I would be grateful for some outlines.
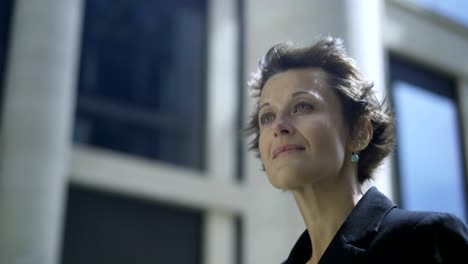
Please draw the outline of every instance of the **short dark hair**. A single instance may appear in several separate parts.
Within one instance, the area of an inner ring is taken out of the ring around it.
[[[373,127],[373,135],[367,147],[360,152],[360,160],[358,166],[358,180],[361,184],[372,177],[372,173],[389,153],[395,149],[395,138],[393,113],[388,105],[384,108],[384,102],[380,103],[372,89],[374,84],[366,80],[356,66],[354,60],[347,55],[341,39],[329,36],[320,38],[316,43],[308,47],[300,48],[288,42],[283,42],[271,47],[259,62],[258,69],[253,73],[249,84],[253,97],[257,100],[256,109],[251,117],[246,131],[248,136],[255,136],[250,143],[250,150],[254,150],[259,158],[259,133],[258,110],[258,101],[265,83],[274,75],[291,69],[315,67],[324,70],[329,76],[328,84],[333,90],[341,102],[345,121],[351,134],[355,133],[357,129],[361,128],[363,117],[369,118]]]

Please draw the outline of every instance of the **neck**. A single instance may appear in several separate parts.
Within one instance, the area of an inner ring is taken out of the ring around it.
[[[363,195],[359,185],[355,179],[354,175],[345,176],[341,175],[331,180],[326,180],[308,185],[293,191],[296,202],[301,213],[311,239],[312,249],[312,253],[311,260],[307,263],[318,263],[318,262],[338,230],[354,207]]]

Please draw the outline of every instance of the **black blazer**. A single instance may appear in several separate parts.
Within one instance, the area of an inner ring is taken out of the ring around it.
[[[336,263],[340,264],[355,263],[422,263],[426,264],[437,263],[461,263],[468,264],[468,230],[466,225],[458,218],[450,214],[434,212],[418,212],[406,211],[398,208],[384,195],[374,187],[368,190],[355,207],[340,228],[321,258],[320,264]],[[283,264],[305,264],[311,256],[311,248],[309,235],[307,229],[300,237],[294,246],[288,258]]]

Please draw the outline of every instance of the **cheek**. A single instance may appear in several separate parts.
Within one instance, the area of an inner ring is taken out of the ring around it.
[[[310,126],[306,129],[308,135],[304,137],[308,137],[311,147],[317,154],[324,155],[334,155],[341,156],[344,148],[343,140],[340,129],[328,118],[322,118],[309,123],[314,125]]]
[[[323,138],[320,140],[326,144],[326,146],[322,146],[326,149],[328,149],[329,153],[332,156],[329,158],[333,158],[336,159],[336,162],[341,163],[344,157],[345,148],[344,137],[343,139],[341,128],[331,124],[329,124],[326,130],[324,130],[328,132],[322,135]]]
[[[267,143],[265,137],[263,133],[260,133],[259,138],[259,150],[260,158],[264,163],[266,156],[267,158],[267,150],[268,152]]]

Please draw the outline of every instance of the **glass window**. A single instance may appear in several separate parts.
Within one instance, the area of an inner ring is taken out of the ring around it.
[[[441,211],[453,213],[466,221],[466,196],[463,158],[458,109],[455,93],[454,82],[429,71],[410,64],[404,61],[393,58],[391,62],[392,94],[397,120],[397,154],[400,194],[402,206],[407,209]]]
[[[105,263],[120,264],[139,263],[137,264],[171,263],[200,264],[202,251],[202,212],[192,209],[174,207],[98,191],[77,186],[71,186],[69,190],[66,215],[64,239],[61,264],[101,264]]]
[[[234,263],[239,264],[243,264],[244,262],[244,253],[243,249],[244,237],[243,235],[245,227],[244,226],[244,221],[241,215],[239,215],[234,218],[235,239],[234,248],[235,256]]]
[[[409,0],[429,10],[439,14],[453,20],[458,23],[465,25],[463,26],[468,26],[468,1],[464,0]]]
[[[3,95],[5,80],[6,66],[8,50],[11,20],[12,15],[13,11],[13,4],[14,4],[12,0],[5,0],[0,2],[0,109],[2,109]]]
[[[85,9],[77,107],[74,135],[75,142],[87,144],[168,162],[179,165],[202,169],[203,165],[204,106],[206,27],[206,0],[183,0],[165,1],[143,0],[139,1],[125,0],[87,0]]]

